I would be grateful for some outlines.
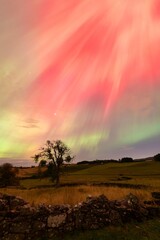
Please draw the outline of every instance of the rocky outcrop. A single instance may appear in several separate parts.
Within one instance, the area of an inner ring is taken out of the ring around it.
[[[35,207],[32,207],[25,201],[22,198],[4,194],[0,194],[0,239],[5,240],[22,240],[53,239],[53,236],[60,233],[77,229],[81,230],[90,229],[98,229],[110,225],[124,224],[133,221],[142,221],[156,216],[160,218],[160,206],[159,206],[153,202],[153,204],[141,204],[138,198],[131,194],[127,195],[125,199],[121,200],[110,201],[103,195],[96,197],[87,197],[86,201],[78,204],[72,207],[69,205],[46,205],[42,204]]]

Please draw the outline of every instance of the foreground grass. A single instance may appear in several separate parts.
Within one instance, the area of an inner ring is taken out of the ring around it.
[[[88,195],[97,196],[101,194],[103,194],[110,200],[119,199],[123,199],[126,195],[130,193],[130,192],[137,196],[142,201],[151,199],[151,195],[149,190],[137,189],[123,188],[113,187],[91,186],[85,186],[81,185],[83,186],[71,187],[49,188],[35,189],[25,190],[8,188],[2,189],[0,189],[0,192],[20,196],[32,205],[36,205],[41,203],[50,204],[67,204],[74,205],[80,202],[85,201]]]
[[[111,226],[101,230],[94,230],[90,231],[76,232],[60,236],[61,237],[54,238],[54,240],[61,240],[59,239],[68,240],[72,239],[77,240],[159,240],[160,238],[160,219],[155,219],[153,220],[147,221],[144,223],[136,223],[128,224],[121,226],[117,227],[113,227]],[[40,239],[43,240],[47,240],[45,239]]]

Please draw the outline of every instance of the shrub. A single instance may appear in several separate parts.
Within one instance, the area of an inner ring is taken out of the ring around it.
[[[156,161],[160,161],[160,153],[158,153],[158,154],[154,156],[154,160]]]
[[[17,168],[13,168],[12,164],[8,163],[4,163],[4,164],[0,166],[0,187],[14,186],[19,184],[19,181],[17,177],[16,176],[17,172],[18,174],[18,170]]]
[[[126,162],[133,162],[133,159],[130,157],[125,157],[121,159],[120,162],[123,162],[121,163]]]

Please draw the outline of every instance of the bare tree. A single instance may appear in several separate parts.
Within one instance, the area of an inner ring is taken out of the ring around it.
[[[45,146],[41,148],[39,153],[34,156],[35,163],[36,162],[40,162],[46,160],[48,163],[48,169],[50,173],[53,182],[54,180],[56,184],[57,187],[59,185],[60,179],[61,167],[65,162],[68,163],[75,157],[73,156],[71,156],[70,150],[66,145],[65,143],[64,143],[60,140],[53,141],[47,140]]]

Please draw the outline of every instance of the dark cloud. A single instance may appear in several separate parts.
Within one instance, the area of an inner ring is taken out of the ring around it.
[[[19,126],[19,127],[26,128],[39,128],[38,123],[40,122],[37,120],[32,118],[28,118],[22,121],[23,123],[24,124]]]
[[[23,121],[27,123],[33,123],[31,124],[35,123],[39,123],[39,121],[35,119],[31,118],[27,118],[27,119]]]
[[[27,125],[23,125],[18,127],[27,128],[38,128],[40,127],[35,124],[29,124]]]

